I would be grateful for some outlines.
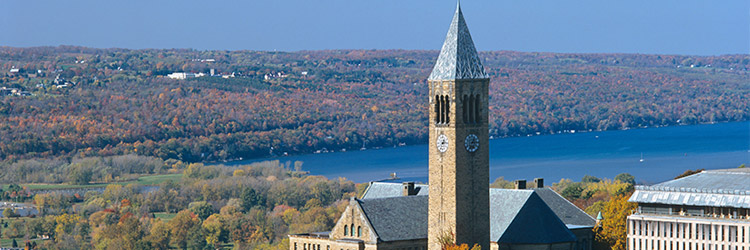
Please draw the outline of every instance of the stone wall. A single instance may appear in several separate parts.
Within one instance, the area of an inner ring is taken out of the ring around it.
[[[488,98],[489,79],[474,79],[470,80],[429,81],[430,91],[429,97],[430,107],[429,178],[430,186],[428,243],[429,249],[440,249],[439,238],[450,234],[459,244],[464,243],[471,245],[478,243],[486,250],[489,246],[489,173]],[[465,140],[470,133],[479,137],[479,146],[473,153],[466,149]],[[448,138],[448,149],[444,152],[440,152],[436,143],[442,134]],[[448,119],[439,118],[444,112],[440,106],[447,107]],[[474,102],[469,102],[469,97],[478,99],[479,105]],[[478,110],[469,109],[464,106],[473,107]],[[447,104],[440,104],[447,98]],[[464,115],[465,110],[472,115]]]

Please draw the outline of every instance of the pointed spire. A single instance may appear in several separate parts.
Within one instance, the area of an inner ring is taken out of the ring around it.
[[[484,79],[488,77],[483,68],[461,10],[460,5],[460,1],[458,1],[455,13],[451,23],[444,43],[437,61],[428,79],[433,80],[475,79]]]

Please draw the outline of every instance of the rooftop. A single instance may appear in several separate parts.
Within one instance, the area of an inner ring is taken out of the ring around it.
[[[488,77],[480,60],[461,10],[460,3],[457,6],[442,48],[435,65],[428,79],[437,81],[444,80],[471,79],[486,79]]]
[[[549,188],[538,188],[534,189],[530,189],[538,195],[566,225],[575,226],[573,225],[594,227],[596,220],[583,211]],[[371,182],[361,199],[367,199],[393,197],[397,197],[402,196],[402,183]],[[494,199],[493,196],[503,197],[508,193],[513,193],[512,189],[490,189],[491,200]],[[427,196],[429,188],[427,184],[415,184],[415,189],[418,191],[417,196]]]
[[[727,169],[703,171],[699,173],[678,179],[665,182],[649,186],[636,186],[636,190],[629,200],[630,202],[696,206],[725,207],[750,208],[750,169],[744,168],[737,168],[733,169]]]
[[[428,204],[428,196],[398,196],[400,197],[382,198],[361,200],[357,200],[365,215],[379,239],[383,241],[392,241],[427,238]]]
[[[536,193],[532,190],[490,189],[490,219],[491,223],[490,236],[491,241],[503,243],[513,243],[536,244],[566,242],[571,242],[577,240],[573,234]]]

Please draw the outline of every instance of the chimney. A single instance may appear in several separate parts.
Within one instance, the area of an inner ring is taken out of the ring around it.
[[[543,178],[535,178],[534,180],[534,184],[533,188],[544,188],[544,182]]]
[[[415,184],[414,182],[403,182],[403,190],[402,192],[403,196],[409,196],[416,195]]]
[[[515,182],[514,180],[515,188],[516,189],[526,189],[526,180],[516,180]]]

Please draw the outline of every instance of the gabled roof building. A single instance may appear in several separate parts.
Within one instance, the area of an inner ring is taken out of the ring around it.
[[[518,190],[489,189],[489,139],[488,130],[489,76],[485,71],[475,47],[461,9],[458,4],[436,63],[428,79],[429,91],[429,185],[409,183],[371,183],[362,198],[352,200],[330,232],[289,235],[290,250],[366,250],[385,249],[408,250],[439,250],[447,236],[456,244],[478,245],[483,249],[522,250],[587,250],[591,248],[592,229],[595,223],[593,219],[552,191],[541,186],[542,181],[536,182],[538,189],[527,190],[519,186]]]
[[[428,222],[428,184],[402,183],[372,182],[360,199],[352,199],[334,228],[329,232],[290,235],[290,250],[343,249],[426,249]],[[490,189],[490,249],[574,249],[589,250],[593,239],[592,229],[597,221],[548,187],[528,189]]]

